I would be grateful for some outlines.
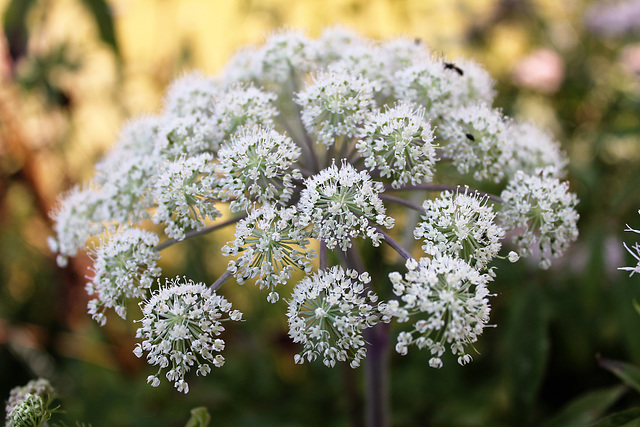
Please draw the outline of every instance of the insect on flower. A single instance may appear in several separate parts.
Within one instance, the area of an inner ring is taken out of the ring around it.
[[[463,70],[457,66],[453,63],[448,62],[444,62],[443,64],[445,69],[448,69],[456,72],[458,75],[463,76],[464,74]]]

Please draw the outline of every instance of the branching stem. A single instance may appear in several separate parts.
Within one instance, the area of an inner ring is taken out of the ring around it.
[[[206,227],[200,230],[196,230],[189,232],[185,234],[185,238],[181,240],[170,239],[156,246],[153,250],[160,251],[175,244],[180,242],[191,238],[209,233],[234,223],[238,222],[246,217],[248,215],[244,214],[237,217],[232,218],[223,222]]]

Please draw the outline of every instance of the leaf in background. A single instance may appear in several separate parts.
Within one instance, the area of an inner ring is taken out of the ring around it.
[[[629,363],[605,359],[598,359],[600,366],[610,371],[620,378],[624,383],[630,386],[640,393],[640,368]]]
[[[27,15],[32,6],[36,4],[37,0],[12,0],[7,7],[3,19],[3,25],[4,31],[9,47],[11,57],[14,62],[20,57],[26,55],[28,40]]]
[[[509,381],[509,388],[512,407],[511,416],[518,420],[525,420],[529,418],[530,411],[541,384],[548,356],[549,341],[547,328],[548,324],[547,305],[541,289],[530,282],[519,295],[513,295],[512,306],[506,333],[506,346],[504,355],[506,375]]]
[[[103,41],[111,47],[118,58],[120,54],[116,39],[113,18],[111,9],[105,0],[83,0],[84,3],[93,15],[94,20],[98,26],[100,37]]]
[[[210,424],[211,417],[206,407],[198,407],[191,410],[191,417],[185,426],[186,427],[206,427]]]
[[[581,427],[592,423],[602,416],[602,415],[611,405],[617,401],[627,388],[621,385],[614,387],[596,391],[585,394],[573,400],[558,413],[545,423],[541,427]]]
[[[609,416],[597,422],[589,425],[591,427],[640,427],[640,408],[634,408],[629,410],[615,414]]]

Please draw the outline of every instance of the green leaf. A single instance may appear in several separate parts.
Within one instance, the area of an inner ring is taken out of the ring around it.
[[[191,410],[191,417],[185,426],[186,427],[207,427],[211,421],[211,417],[206,407],[198,407]]]
[[[589,426],[593,427],[640,427],[640,408],[634,408],[629,410],[614,414],[607,417]]]
[[[109,6],[105,0],[82,0],[93,16],[98,28],[101,40],[110,46],[116,55],[119,56],[119,50],[116,39],[112,12]]]
[[[623,382],[633,388],[640,393],[640,368],[629,363],[605,359],[598,359],[599,365],[610,371],[620,378]]]
[[[509,381],[509,394],[511,398],[512,418],[519,420],[529,419],[530,410],[537,394],[543,377],[548,355],[548,327],[547,302],[544,297],[541,289],[533,284],[529,284],[514,298],[509,319],[506,335],[506,346],[504,354],[505,366],[506,371],[505,376]]]
[[[587,425],[597,420],[611,405],[617,401],[627,388],[621,385],[615,387],[591,392],[583,395],[573,400],[564,408],[545,423],[544,422],[543,427],[579,427]]]

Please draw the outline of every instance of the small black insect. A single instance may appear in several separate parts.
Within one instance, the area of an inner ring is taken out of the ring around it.
[[[422,39],[420,38],[415,38],[414,40],[414,44],[417,45],[421,45],[422,43]]]
[[[443,64],[445,69],[453,70],[461,76],[465,75],[464,74],[463,70],[454,64],[453,63],[445,62]]]
[[[465,135],[467,139],[472,140],[470,141],[475,141],[475,137],[471,134],[470,133],[466,133]]]

